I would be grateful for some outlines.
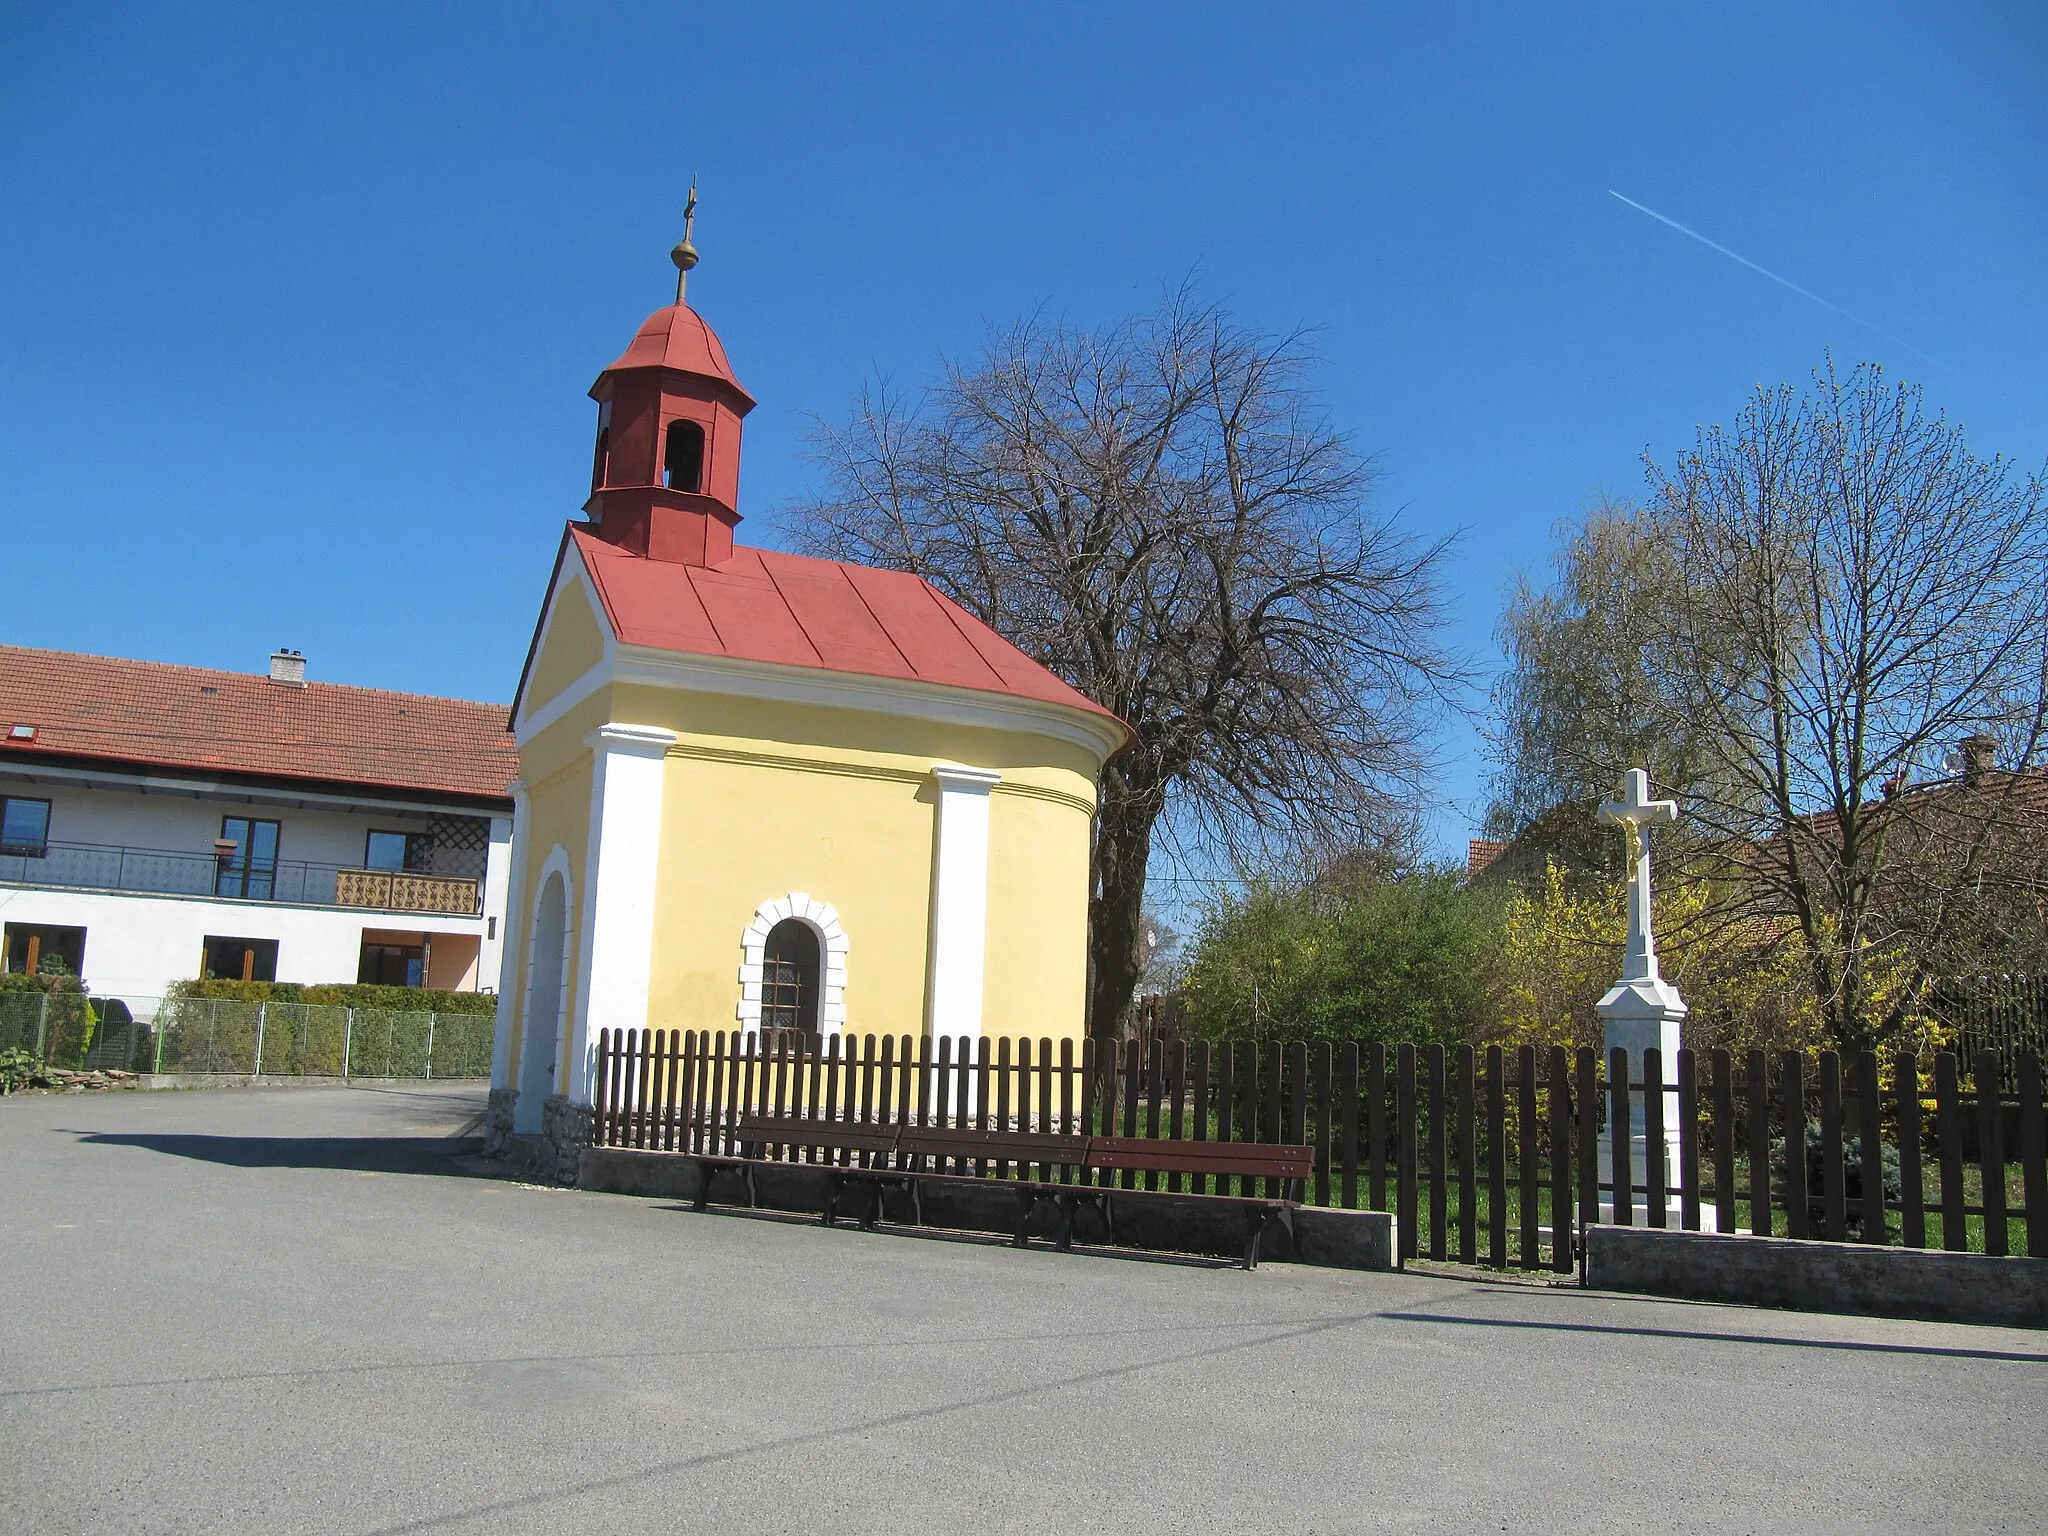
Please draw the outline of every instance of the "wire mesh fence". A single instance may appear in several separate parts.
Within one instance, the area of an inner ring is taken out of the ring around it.
[[[78,994],[0,993],[0,1051],[20,1048],[55,1068],[201,1076],[380,1078],[481,1078],[490,1075],[495,1015],[208,998],[169,998],[139,1010],[121,1001]]]

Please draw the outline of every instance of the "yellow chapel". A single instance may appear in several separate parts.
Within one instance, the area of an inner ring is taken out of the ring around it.
[[[519,764],[488,1139],[525,1134],[565,1153],[586,1138],[598,1031],[645,1028],[1079,1038],[1083,1035],[1090,835],[1099,770],[1129,729],[916,576],[736,544],[743,421],[754,404],[679,281],[676,303],[656,311],[589,390],[599,409],[587,520],[565,528],[511,712]],[[696,258],[686,236],[672,256],[685,279]]]

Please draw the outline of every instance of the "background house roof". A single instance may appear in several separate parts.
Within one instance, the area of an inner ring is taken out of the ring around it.
[[[1055,703],[1116,722],[1115,715],[1079,692],[915,575],[743,546],[715,568],[637,557],[572,526],[569,533],[622,644],[938,684]]]
[[[84,757],[170,769],[247,774],[504,800],[517,770],[517,754],[503,706],[320,682],[288,687],[267,676],[0,645],[0,765],[51,757]],[[6,733],[14,725],[35,726],[34,741],[11,740]]]

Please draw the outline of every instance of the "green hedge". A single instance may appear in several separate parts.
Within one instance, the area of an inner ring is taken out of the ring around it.
[[[496,1015],[496,994],[367,984],[312,984],[211,979],[191,979],[173,983],[167,995],[174,1000],[197,999],[292,1003],[339,1008],[377,1009],[416,1013]]]

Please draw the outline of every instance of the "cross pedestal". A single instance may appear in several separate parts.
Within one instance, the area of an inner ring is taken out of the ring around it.
[[[1677,820],[1676,802],[1650,800],[1646,770],[1630,768],[1623,777],[1619,799],[1600,805],[1599,820],[1620,826],[1629,840],[1627,903],[1628,933],[1621,978],[1598,1002],[1606,1050],[1626,1050],[1631,1085],[1644,1085],[1645,1051],[1652,1047],[1660,1052],[1664,1127],[1661,1145],[1651,1148],[1647,1135],[1646,1092],[1633,1092],[1629,1099],[1630,1215],[1633,1225],[1648,1225],[1647,1174],[1652,1155],[1663,1161],[1667,1227],[1680,1226],[1677,1058],[1686,1006],[1676,987],[1662,979],[1651,930],[1651,869],[1647,827]],[[1611,1136],[1601,1136],[1598,1174],[1605,1185],[1613,1183]],[[1612,1191],[1601,1194],[1600,1221],[1614,1220]],[[1715,1231],[1713,1207],[1701,1208],[1702,1230]]]

